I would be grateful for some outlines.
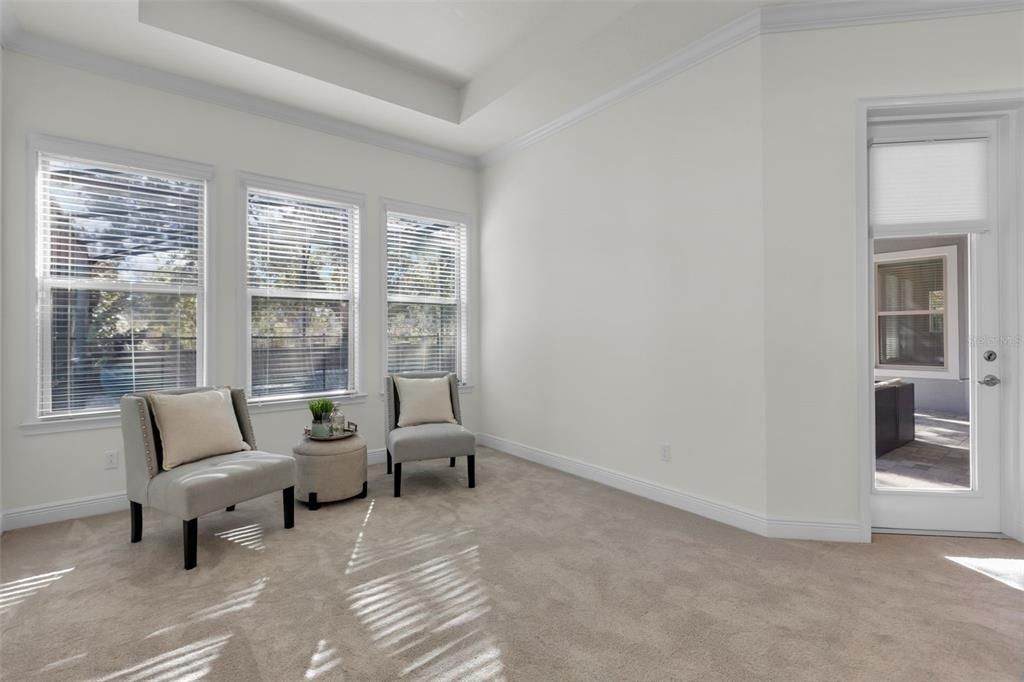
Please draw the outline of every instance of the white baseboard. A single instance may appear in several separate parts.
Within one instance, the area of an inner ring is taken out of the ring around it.
[[[128,502],[125,492],[119,492],[13,509],[3,512],[0,516],[0,529],[5,531],[121,511],[128,510]],[[367,464],[383,464],[386,459],[386,449],[380,448],[367,451]]]
[[[842,522],[820,522],[766,517],[756,512],[666,487],[656,483],[599,466],[488,434],[477,434],[479,444],[546,466],[590,480],[760,535],[775,538],[853,542],[870,542],[870,529],[865,533],[859,524]]]
[[[3,513],[2,527],[4,531],[114,512],[128,510],[128,500],[124,491],[45,504],[24,507],[8,510]]]

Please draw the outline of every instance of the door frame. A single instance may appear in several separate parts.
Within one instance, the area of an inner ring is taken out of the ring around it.
[[[1001,372],[1004,379],[1001,411],[1000,460],[1002,485],[1000,491],[1000,529],[1003,534],[1024,542],[1024,443],[1024,417],[1021,413],[1021,351],[1023,345],[1020,322],[1024,317],[1024,278],[1018,276],[1024,266],[1024,238],[1021,234],[1024,214],[1024,192],[1019,191],[1024,175],[1024,89],[959,95],[858,99],[855,106],[856,226],[857,292],[856,296],[858,375],[858,444],[860,453],[859,518],[864,541],[870,541],[872,532],[871,501],[875,473],[874,392],[871,388],[874,380],[874,270],[873,238],[868,219],[868,153],[869,125],[883,120],[888,121],[987,116],[998,117],[999,135],[1009,143],[1010,154],[999,154],[997,177],[999,201],[997,230],[1000,244],[1000,288],[1010,295],[1002,296],[1000,302]]]

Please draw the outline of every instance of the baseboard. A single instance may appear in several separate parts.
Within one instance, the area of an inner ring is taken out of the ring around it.
[[[825,522],[767,517],[767,537],[785,539],[862,543],[871,543],[871,529],[864,529],[860,524],[849,522]]]
[[[0,529],[5,531],[121,511],[128,510],[128,501],[125,492],[113,493],[13,509],[3,512],[0,516]],[[384,464],[386,459],[386,449],[380,448],[367,451],[367,464]]]
[[[858,524],[843,522],[821,522],[767,517],[756,512],[663,486],[653,482],[489,434],[477,434],[477,440],[481,445],[627,492],[763,536],[775,538],[848,542],[870,542],[870,530],[866,533]]]
[[[488,434],[477,434],[479,444],[543,465],[674,507],[760,535],[766,535],[766,527],[764,517],[754,512],[665,487],[655,483],[571,458],[566,456],[546,451]]]
[[[24,507],[8,510],[3,513],[2,528],[5,531],[50,523],[126,510],[128,509],[128,501],[125,492],[118,492],[108,494],[74,499],[52,503]]]

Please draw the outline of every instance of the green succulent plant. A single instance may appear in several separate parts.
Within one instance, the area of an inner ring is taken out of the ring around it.
[[[335,407],[333,401],[326,399],[316,399],[309,402],[309,408],[312,414],[314,421],[322,421],[329,418]]]

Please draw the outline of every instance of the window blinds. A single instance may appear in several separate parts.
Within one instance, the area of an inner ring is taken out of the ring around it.
[[[989,143],[986,138],[873,144],[869,150],[870,219],[871,225],[902,225],[987,220],[988,214],[989,181],[988,174]]]
[[[878,263],[877,268],[878,344],[880,365],[939,367],[945,367],[945,315],[946,309],[945,258],[934,258]]]
[[[354,286],[357,281],[358,206],[257,189],[247,191],[247,252],[251,323],[251,386],[253,398],[267,398],[354,390],[352,332],[354,316]]]
[[[387,287],[387,373],[419,371],[444,371],[458,373],[462,382],[466,382],[467,354],[467,229],[465,223],[435,219],[388,210],[386,243],[387,257],[386,277]]]
[[[40,153],[37,183],[37,220],[40,330],[39,415],[56,416],[115,409],[123,393],[195,385],[200,374],[198,327],[203,283],[203,236],[205,216],[205,181]]]

